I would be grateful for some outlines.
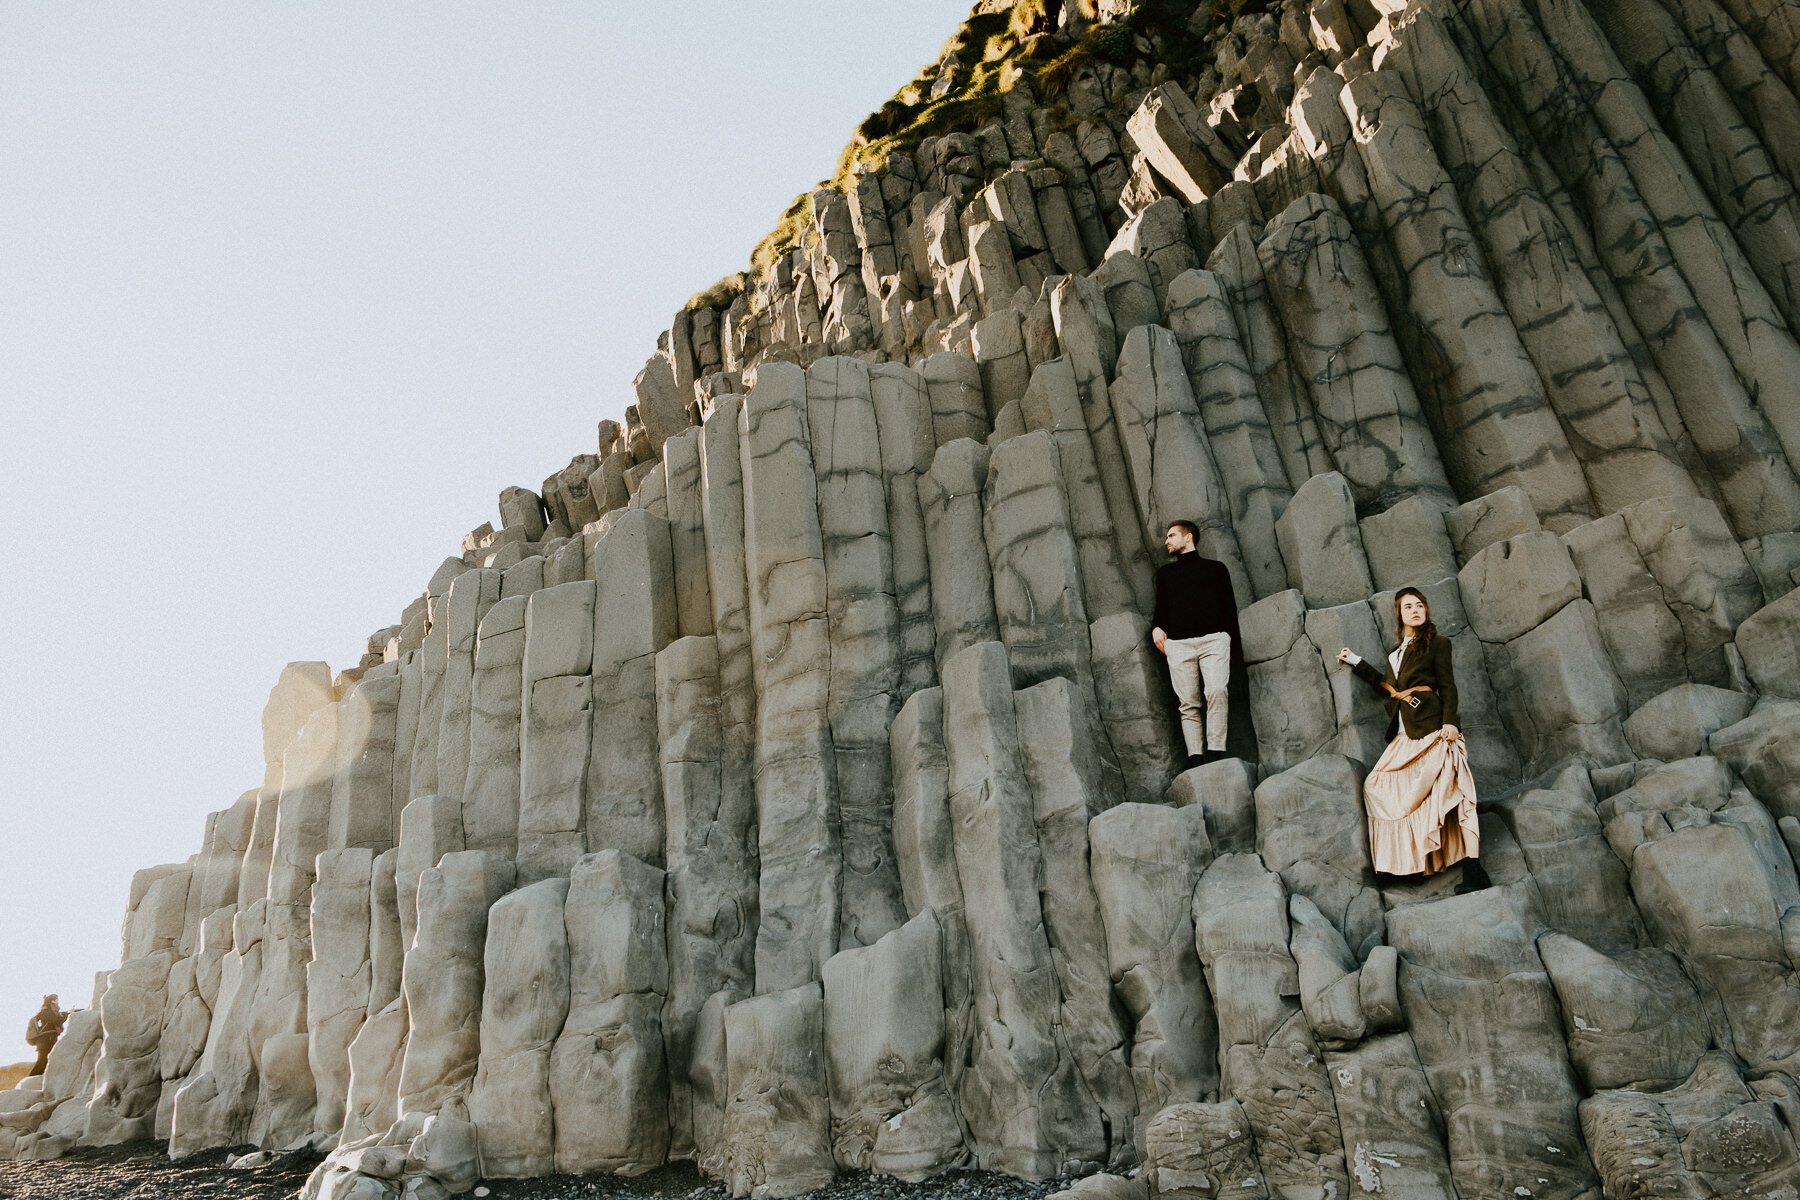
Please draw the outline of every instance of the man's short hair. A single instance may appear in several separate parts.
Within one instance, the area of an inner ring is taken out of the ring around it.
[[[1199,531],[1197,524],[1185,519],[1178,519],[1168,522],[1167,529],[1180,528],[1185,530],[1190,537],[1197,538]]]

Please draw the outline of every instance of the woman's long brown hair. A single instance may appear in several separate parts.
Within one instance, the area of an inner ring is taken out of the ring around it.
[[[1421,626],[1418,634],[1421,650],[1429,648],[1431,640],[1436,634],[1435,625],[1430,618],[1430,608],[1428,599],[1418,588],[1409,586],[1398,590],[1394,597],[1394,624],[1396,636],[1395,649],[1404,642],[1406,628],[1401,618],[1401,601],[1408,596],[1416,596],[1425,607],[1427,616],[1425,623]]]

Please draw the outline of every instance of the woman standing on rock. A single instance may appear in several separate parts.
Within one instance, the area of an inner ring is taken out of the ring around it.
[[[1450,642],[1431,623],[1427,600],[1417,588],[1407,587],[1395,594],[1396,643],[1381,673],[1347,647],[1340,650],[1336,661],[1349,664],[1356,675],[1383,692],[1389,713],[1388,746],[1365,780],[1364,795],[1374,867],[1378,873],[1397,876],[1433,875],[1462,860],[1465,864],[1458,894],[1485,888],[1490,882],[1478,860],[1479,836],[1475,787],[1457,717],[1457,696]]]

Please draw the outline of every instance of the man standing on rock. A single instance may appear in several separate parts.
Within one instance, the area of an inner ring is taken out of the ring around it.
[[[37,1050],[37,1061],[27,1077],[40,1076],[45,1072],[49,1055],[63,1029],[66,1015],[58,1009],[58,995],[52,994],[43,997],[42,1008],[28,1021],[26,1041]]]
[[[1189,520],[1175,520],[1166,528],[1165,547],[1174,559],[1157,570],[1151,635],[1156,648],[1166,656],[1173,688],[1177,696],[1190,767],[1226,758],[1229,693],[1232,659],[1239,650],[1238,614],[1230,576],[1224,563],[1201,556],[1196,549],[1197,526]]]

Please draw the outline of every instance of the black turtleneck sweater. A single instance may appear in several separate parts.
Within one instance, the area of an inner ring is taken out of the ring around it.
[[[1172,640],[1189,639],[1220,632],[1230,633],[1235,644],[1238,639],[1238,615],[1230,576],[1224,563],[1203,557],[1196,552],[1186,552],[1158,569],[1155,581],[1155,605],[1152,624]]]

